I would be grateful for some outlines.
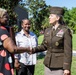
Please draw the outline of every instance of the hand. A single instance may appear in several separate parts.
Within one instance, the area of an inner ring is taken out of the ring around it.
[[[64,74],[62,75],[70,75],[70,71],[68,70],[64,70]]]
[[[27,50],[28,50],[28,54],[32,54],[32,47],[28,47]]]
[[[19,70],[20,68],[20,64],[18,60],[19,59],[15,59],[14,65],[15,69]]]

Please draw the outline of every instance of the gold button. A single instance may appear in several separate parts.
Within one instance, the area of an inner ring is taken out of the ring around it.
[[[56,42],[55,45],[58,46],[59,44],[59,42]]]

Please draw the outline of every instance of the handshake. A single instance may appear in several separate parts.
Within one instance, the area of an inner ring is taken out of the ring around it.
[[[27,48],[26,48],[25,52],[27,52],[29,54],[33,54],[35,52],[33,48],[29,47]]]
[[[24,47],[16,47],[14,51],[15,54],[26,52],[30,54],[36,53],[35,52],[35,48],[27,47],[28,48]]]
[[[21,66],[19,60],[16,58],[15,57],[14,68],[18,70],[22,67]],[[34,48],[33,48],[27,47],[29,48],[24,48],[25,50],[23,51],[26,52],[31,55],[32,54],[34,54],[35,53]],[[23,53],[23,52],[22,51],[22,53]],[[22,48],[22,49],[23,49],[23,48]]]

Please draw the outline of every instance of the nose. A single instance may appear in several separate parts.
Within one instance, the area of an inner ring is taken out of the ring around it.
[[[51,18],[51,15],[48,17]]]

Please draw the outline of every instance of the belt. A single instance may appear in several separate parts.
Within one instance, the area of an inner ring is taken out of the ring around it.
[[[64,49],[51,49],[51,52],[54,53],[64,53]]]

